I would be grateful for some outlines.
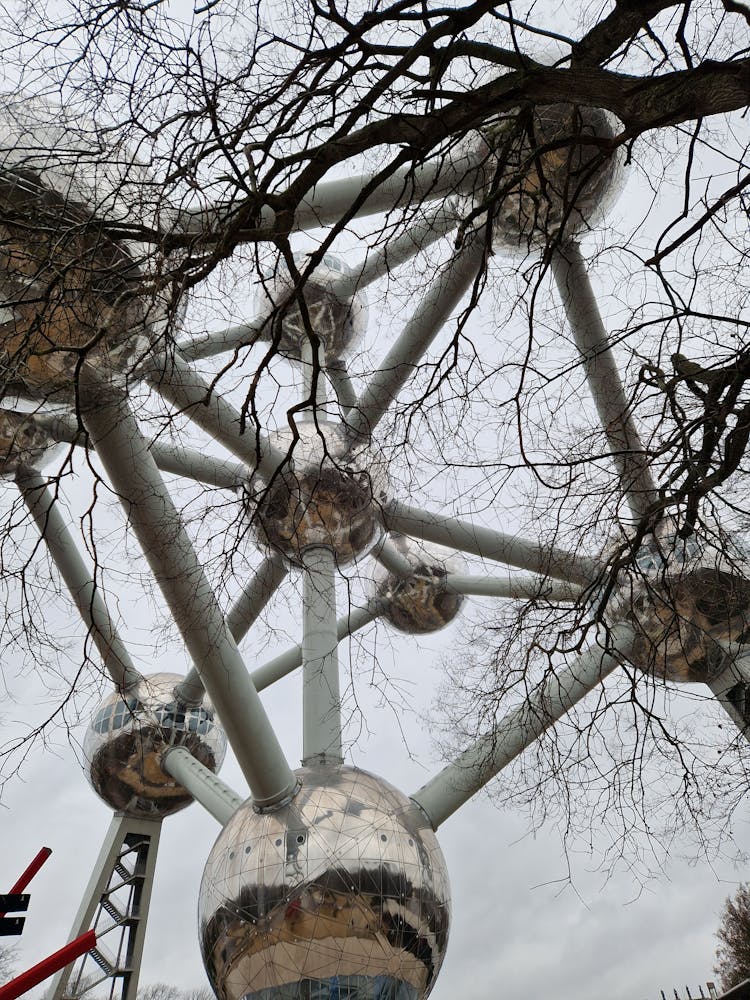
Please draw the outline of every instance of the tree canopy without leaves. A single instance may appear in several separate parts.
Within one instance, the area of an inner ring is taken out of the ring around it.
[[[717,964],[714,970],[720,977],[721,987],[726,992],[739,983],[750,978],[750,887],[746,884],[742,884],[734,895],[726,899],[717,935],[719,943],[716,954]]]
[[[750,432],[747,209],[750,7],[734,0],[563,4],[459,3],[442,7],[400,0],[392,4],[170,5],[126,2],[63,4],[53,10],[18,2],[6,24],[5,88],[59,102],[65,128],[92,118],[103,145],[133,151],[152,173],[145,212],[102,213],[93,241],[138,241],[144,248],[136,273],[115,279],[116,250],[94,291],[123,305],[144,292],[167,303],[168,320],[155,347],[171,359],[176,339],[247,321],[256,281],[286,261],[304,319],[303,283],[328,250],[340,245],[365,264],[424,222],[438,186],[457,214],[455,233],[376,286],[373,302],[382,328],[403,323],[428,281],[473,239],[483,245],[482,265],[462,305],[377,432],[404,494],[429,507],[439,476],[454,510],[600,561],[577,604],[536,599],[514,602],[474,619],[465,636],[472,656],[452,659],[441,714],[448,744],[463,745],[561,662],[586,646],[619,593],[638,582],[634,553],[671,517],[678,538],[706,537],[735,570],[742,559],[727,541],[750,523],[745,483]],[[690,695],[680,702],[643,663],[603,689],[597,703],[543,740],[498,794],[530,802],[538,817],[575,806],[570,782],[581,782],[616,847],[622,848],[620,828],[652,834],[654,801],[713,839],[745,792],[745,744],[695,713]],[[531,167],[544,200],[546,156],[560,153],[561,140],[539,141],[532,109],[562,103],[607,110],[616,118],[611,134],[575,137],[590,149],[584,183],[619,157],[628,195],[601,224],[577,232],[603,300],[608,330],[656,488],[634,519],[628,513],[613,447],[598,425],[551,281],[554,257],[570,236],[564,225],[527,238],[510,254],[489,235]],[[279,369],[279,327],[270,319],[204,372],[213,392],[233,397],[248,441],[272,417],[281,428],[315,405],[315,395],[288,403],[289,377]],[[31,541],[18,542],[23,513],[14,506],[3,545],[7,607],[4,637],[14,644],[46,648],[63,693],[84,685],[81,671],[68,669],[64,639],[43,625],[48,581]],[[183,511],[206,555],[212,582],[223,599],[241,553],[242,514],[211,490],[184,495]],[[49,276],[49,323],[68,323],[68,295],[92,246],[81,238],[81,219],[68,217],[71,235]],[[90,516],[107,495],[94,466],[90,499],[77,509],[84,538],[101,580],[120,554]],[[316,219],[315,184],[362,173],[368,179],[311,235],[300,241],[296,222]],[[150,396],[142,411],[152,437],[166,440],[185,422]],[[354,386],[364,388],[384,355],[375,345],[353,361]],[[392,207],[355,220],[361,207],[388,183]],[[75,348],[80,361],[110,330],[98,323]],[[11,771],[28,744],[25,735],[6,746]],[[19,226],[17,205],[4,208],[7,226]],[[57,480],[63,494],[72,464],[67,457]],[[18,368],[8,362],[8,388],[17,390]],[[467,184],[467,160],[483,169]],[[75,422],[81,415],[76,394],[69,405]],[[194,417],[207,398],[183,408]],[[302,263],[292,255],[301,247],[312,255]],[[31,367],[21,344],[13,357]],[[142,571],[134,554],[129,578]]]

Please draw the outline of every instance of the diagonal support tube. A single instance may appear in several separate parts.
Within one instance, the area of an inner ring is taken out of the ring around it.
[[[184,446],[176,447],[157,440],[150,440],[147,445],[160,471],[181,476],[219,488],[236,489],[247,481],[247,469],[246,465],[214,457]],[[87,443],[86,435],[80,429],[77,421],[74,417],[39,413],[34,418],[55,440],[64,442],[80,447],[85,447]]]
[[[433,513],[395,501],[383,510],[386,526],[390,531],[403,533],[418,539],[435,543],[547,576],[586,586],[597,580],[606,568],[596,560],[564,551],[552,546],[546,546],[447,516]]]
[[[278,587],[288,574],[289,566],[278,553],[272,553],[260,565],[248,585],[227,614],[226,623],[233,640],[239,644],[259,616]],[[204,690],[203,684],[197,670],[193,666],[182,682],[175,689],[174,693],[177,700],[187,704],[194,704],[201,700]]]
[[[187,534],[125,398],[91,372],[82,372],[83,419],[97,452],[120,499],[206,689],[220,717],[257,806],[270,807],[286,799],[295,790],[296,782]]]
[[[750,740],[750,648],[733,643],[721,643],[727,653],[727,665],[723,672],[708,683],[715,697],[740,732],[746,739]]]
[[[342,763],[341,715],[335,582],[336,569],[334,552],[329,548],[318,546],[303,551],[303,640],[302,644],[303,676],[303,766],[315,761],[325,763]]]
[[[406,226],[400,235],[385,242],[359,266],[354,266],[352,273],[340,276],[332,285],[332,291],[339,296],[347,298],[396,269],[423,251],[429,246],[457,228],[460,221],[459,209],[453,199],[447,199],[438,208],[433,210],[421,221]]]
[[[483,265],[486,250],[484,227],[468,237],[462,248],[443,271],[437,275],[424,298],[407,323],[398,339],[371,378],[355,407],[347,416],[348,431],[354,439],[370,435],[415,369],[432,342],[479,273]]]
[[[536,740],[621,663],[627,656],[635,637],[634,631],[629,626],[619,625],[611,630],[607,649],[596,645],[577,657],[570,666],[554,673],[549,673],[523,703],[506,714],[489,733],[479,739],[411,797],[425,813],[435,829],[470,799],[516,757]]]
[[[243,802],[242,798],[238,795],[217,776],[199,761],[184,747],[168,747],[161,757],[162,769],[180,783],[222,826],[226,824]]]
[[[260,691],[291,673],[303,664],[303,649],[301,645],[296,645],[255,670],[251,675],[256,690]],[[338,642],[360,630],[373,621],[382,613],[381,602],[374,598],[362,608],[352,609],[349,614],[338,619],[336,626],[336,638]]]
[[[93,580],[63,519],[58,502],[42,476],[34,470],[22,467],[16,474],[17,485],[43,539],[62,577],[112,680],[119,689],[125,690],[142,679],[140,672],[136,669],[107,609],[100,589]]]
[[[453,574],[448,574],[442,581],[446,592],[468,595],[494,597],[521,600],[531,600],[542,599],[550,602],[573,603],[577,601],[583,592],[582,588],[563,582],[553,582],[541,577],[514,575],[509,574],[506,578],[498,577]]]
[[[590,390],[612,453],[624,494],[634,516],[639,519],[647,514],[657,495],[646,454],[633,419],[631,409],[598,307],[579,246],[573,242],[552,253],[552,268],[577,348],[582,358]]]
[[[252,430],[245,434],[241,414],[216,392],[214,388],[181,357],[176,354],[168,358],[162,358],[155,362],[149,380],[150,385],[180,411],[184,413],[207,433],[218,441],[237,458],[268,481],[282,464],[285,456]]]

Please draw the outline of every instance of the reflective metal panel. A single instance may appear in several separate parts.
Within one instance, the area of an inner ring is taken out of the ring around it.
[[[85,737],[84,750],[89,766],[89,779],[94,789],[106,803],[114,809],[136,817],[163,817],[179,810],[192,802],[192,796],[160,767],[161,754],[169,746],[182,746],[213,772],[219,771],[226,752],[226,736],[207,697],[199,706],[187,706],[175,701],[174,688],[183,678],[178,674],[160,673],[146,678],[124,693],[114,692],[105,699],[93,714]]]
[[[55,457],[62,454],[68,445],[56,443],[47,433],[35,423],[33,416],[23,413],[0,409],[0,478],[12,477],[22,464],[38,470]]]
[[[425,817],[415,804],[385,781],[359,769],[342,765],[300,768],[301,790],[286,807],[259,815],[248,801],[231,819],[211,850],[201,885],[199,911],[201,945],[208,976],[220,1000],[326,998],[341,995],[364,1000],[373,997],[413,1000],[426,996],[434,984],[446,949],[450,909],[447,871],[438,843]]]
[[[391,573],[384,567],[377,567],[375,579],[375,596],[381,600],[383,608],[382,616],[397,630],[410,634],[425,634],[439,630],[447,625],[457,616],[464,602],[464,595],[449,593],[445,590],[443,582],[447,573],[461,573],[466,563],[459,555],[440,546],[411,539],[395,533],[391,538],[392,543],[413,567],[413,575],[406,579]]]
[[[301,552],[312,546],[324,546],[332,549],[340,566],[369,551],[382,534],[381,507],[387,500],[387,481],[384,461],[369,447],[348,448],[344,430],[338,423],[298,423],[299,440],[295,443],[291,459],[262,496],[258,505],[251,509],[259,539],[262,543],[279,550],[292,561],[299,562]],[[286,456],[292,445],[292,434],[289,429],[270,435],[271,443]]]
[[[633,665],[672,681],[705,682],[723,670],[725,654],[715,641],[750,642],[750,564],[746,552],[724,540],[709,541],[694,534],[685,539],[679,537],[674,522],[666,519],[643,544],[636,558],[634,567],[622,572],[617,589],[610,600],[607,615],[612,622],[625,621],[637,628]]]
[[[303,295],[311,326],[321,341],[328,361],[342,357],[359,342],[367,326],[368,311],[364,293],[359,292],[350,299],[340,297],[333,292],[333,283],[343,275],[351,276],[352,271],[339,256],[327,252],[304,286]],[[279,339],[279,351],[293,359],[301,358],[301,347],[309,341],[299,303],[292,298],[268,330],[269,335]],[[294,282],[282,258],[274,274],[265,279],[257,294],[257,308],[262,315],[278,307],[293,295]],[[302,273],[310,263],[306,254],[294,254],[295,264]]]
[[[493,222],[493,242],[497,248],[514,249],[532,242],[541,243],[558,236],[563,227],[568,238],[583,229],[592,228],[600,221],[618,191],[623,156],[618,153],[607,155],[596,139],[611,139],[617,132],[615,119],[605,110],[560,103],[512,113],[501,120],[483,128],[481,138],[474,140],[483,155],[482,175],[485,185],[481,197],[490,203]]]
[[[37,98],[5,99],[0,103],[0,308],[0,384],[26,387],[30,394],[70,394],[82,347],[88,362],[108,371],[122,370],[144,355],[150,342],[165,329],[170,302],[165,292],[154,289],[156,263],[149,248],[130,240],[113,240],[105,233],[103,223],[116,221],[122,228],[157,225],[158,187],[127,150],[112,146],[95,127]]]

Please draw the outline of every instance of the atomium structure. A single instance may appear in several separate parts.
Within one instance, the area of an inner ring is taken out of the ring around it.
[[[623,661],[669,680],[707,683],[742,732],[747,674],[742,660],[729,654],[750,633],[750,583],[742,552],[719,555],[700,539],[683,540],[665,518],[644,539],[635,561],[609,580],[606,555],[597,560],[407,505],[397,496],[378,437],[378,426],[484,264],[489,244],[508,252],[553,241],[552,269],[633,520],[648,515],[656,490],[576,240],[600,221],[617,185],[618,157],[601,151],[617,130],[604,112],[553,105],[493,122],[470,138],[419,197],[436,205],[419,232],[395,237],[360,266],[350,266],[329,251],[262,276],[253,321],[205,336],[173,331],[183,312],[156,281],[159,266],[131,241],[107,235],[109,223],[153,213],[153,180],[121,151],[111,152],[38,101],[5,104],[0,125],[2,228],[0,347],[7,391],[28,405],[0,410],[0,459],[5,480],[15,481],[115,687],[91,716],[84,747],[91,785],[115,814],[71,935],[95,926],[102,942],[79,966],[59,974],[49,998],[60,1000],[106,980],[113,996],[135,999],[161,821],[195,799],[223,827],[205,866],[199,901],[200,948],[218,1000],[422,1000],[433,988],[447,947],[450,916],[448,874],[434,831]],[[337,647],[341,639],[378,618],[406,635],[433,634],[453,621],[472,595],[593,603],[606,585],[611,589],[608,636],[556,670],[462,755],[410,795],[344,760]],[[93,448],[157,581],[193,665],[187,675],[139,671],[64,520],[45,472],[61,445]],[[263,562],[232,609],[223,612],[161,472],[227,490],[249,543],[264,551]],[[416,304],[402,332],[359,394],[347,372],[347,358],[368,333],[365,287],[459,227],[461,232],[449,263]],[[270,341],[294,371],[301,408],[289,430],[247,433],[240,413],[202,376],[200,361],[240,350]],[[250,671],[237,647],[290,572],[302,576],[301,645]],[[131,406],[130,387],[138,380],[231,453],[231,460],[145,437]],[[264,688],[302,667],[303,757],[300,769],[291,768],[259,696]],[[299,231],[333,223],[342,203],[355,203],[368,178],[319,184],[295,217]],[[370,598],[365,608],[337,610],[336,579],[362,560],[375,561]],[[359,216],[388,211],[405,190],[402,176],[385,182],[357,204]],[[251,793],[239,796],[217,777],[229,741]],[[498,576],[467,573],[463,553],[509,567]],[[48,293],[51,269],[62,276]]]

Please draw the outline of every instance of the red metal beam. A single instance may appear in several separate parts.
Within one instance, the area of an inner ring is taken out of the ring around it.
[[[21,893],[26,888],[33,877],[40,869],[52,853],[51,849],[47,847],[43,847],[27,867],[11,889],[9,890],[9,894],[14,894]],[[0,918],[7,915],[2,911]]]
[[[94,930],[89,930],[27,971],[0,988],[0,1000],[15,1000],[96,946],[96,935]]]

